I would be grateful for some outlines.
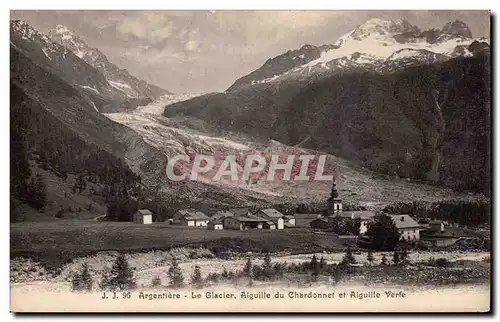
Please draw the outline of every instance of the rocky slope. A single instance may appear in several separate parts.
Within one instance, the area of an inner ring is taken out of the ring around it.
[[[90,102],[92,109],[106,112],[124,110],[134,108],[138,105],[142,105],[152,101],[148,96],[137,97],[131,97],[111,84],[101,72],[90,65],[79,57],[72,51],[57,43],[52,41],[48,36],[41,33],[36,30],[24,21],[16,20],[10,21],[10,40],[11,46],[28,57],[34,63],[54,75],[62,79]]]
[[[227,91],[232,91],[244,86],[253,85],[259,83],[278,82],[287,78],[300,79],[308,78],[313,75],[328,74],[359,69],[385,73],[413,65],[428,64],[449,59],[460,56],[466,57],[473,56],[467,47],[476,42],[488,44],[488,40],[484,38],[473,39],[469,29],[466,24],[460,21],[449,22],[441,29],[421,30],[404,19],[400,19],[396,21],[376,19],[371,19],[338,39],[334,44],[319,46],[306,45],[297,50],[290,51],[267,61],[262,67],[251,73],[238,79]]]
[[[128,96],[134,98],[149,98],[154,100],[165,94],[169,94],[169,92],[155,85],[150,84],[133,76],[125,69],[121,69],[114,64],[110,62],[106,56],[99,49],[90,47],[79,37],[63,25],[57,25],[55,29],[50,31],[48,35],[51,40],[60,44],[86,62],[101,72],[105,77],[111,86],[124,93]]]
[[[451,24],[442,30],[422,31],[403,20],[398,22],[371,20],[341,38],[330,48],[318,54],[319,48],[302,47],[305,52],[293,52],[267,62],[264,67],[240,79],[226,93],[213,93],[168,106],[163,114],[168,117],[195,117],[221,129],[245,134],[263,142],[273,138],[285,144],[327,152],[378,172],[434,182],[461,189],[469,189],[486,192],[489,188],[489,137],[490,97],[489,44],[463,36],[468,34],[460,23]],[[269,78],[272,73],[286,69],[290,60],[294,61],[300,58],[310,62]],[[444,129],[437,129],[439,118],[443,117]],[[325,66],[330,68],[331,73],[322,73]],[[443,109],[437,115],[436,104]],[[436,156],[437,147],[443,155]],[[437,167],[434,159],[441,159]],[[435,172],[431,179],[430,171]]]

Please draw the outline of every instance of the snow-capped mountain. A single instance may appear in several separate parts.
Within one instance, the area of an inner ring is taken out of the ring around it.
[[[48,36],[41,33],[36,30],[24,21],[14,20],[10,24],[10,42],[12,47],[28,56],[40,66],[50,70],[70,84],[89,93],[89,94],[102,96],[107,98],[119,100],[126,99],[125,95],[111,86],[104,76],[98,71],[83,61],[70,50],[52,41]]]
[[[111,86],[124,93],[128,96],[134,98],[146,97],[154,100],[161,96],[169,93],[169,92],[155,85],[149,84],[133,76],[125,69],[121,69],[109,61],[107,57],[99,49],[90,47],[78,36],[66,27],[62,25],[57,25],[56,28],[49,32],[49,37],[54,41],[62,45],[87,63],[100,71],[104,75]]]
[[[237,80],[228,90],[233,90],[242,86],[278,81],[289,78],[305,78],[315,75],[355,69],[360,68],[377,72],[389,72],[412,65],[428,64],[449,59],[460,56],[468,57],[474,55],[468,48],[473,44],[489,44],[489,40],[485,38],[473,39],[469,29],[465,23],[457,20],[446,24],[441,30],[433,29],[423,31],[402,18],[396,21],[391,20],[371,19],[341,37],[331,45],[324,45],[319,47],[307,45],[298,50],[291,51],[269,60],[259,69]]]

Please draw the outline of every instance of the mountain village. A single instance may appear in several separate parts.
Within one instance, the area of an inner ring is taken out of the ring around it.
[[[217,211],[210,215],[192,208],[178,210],[173,217],[167,220],[169,225],[212,230],[278,230],[300,228],[310,229],[319,233],[332,233],[349,245],[358,246],[359,242],[367,239],[366,234],[369,226],[376,218],[379,213],[389,216],[397,230],[400,240],[414,247],[436,248],[453,246],[459,241],[474,241],[481,240],[481,244],[489,243],[489,229],[478,231],[468,230],[458,224],[444,220],[434,220],[428,219],[418,220],[411,214],[385,214],[381,212],[364,210],[350,211],[343,210],[342,200],[339,196],[335,183],[333,183],[330,197],[327,201],[327,208],[321,213],[307,213],[284,214],[274,208],[264,208],[253,211],[248,208],[235,208]],[[133,217],[133,222],[139,224],[153,224],[153,213],[145,208],[136,212]],[[344,227],[356,227],[349,230]]]

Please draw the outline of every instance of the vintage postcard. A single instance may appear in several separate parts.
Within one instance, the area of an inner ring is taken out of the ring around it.
[[[490,11],[229,11],[171,11],[11,10],[10,19],[10,309],[17,312],[490,312],[491,274],[491,67]]]

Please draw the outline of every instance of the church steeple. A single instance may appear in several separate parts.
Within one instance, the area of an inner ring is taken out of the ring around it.
[[[330,196],[327,201],[328,207],[327,211],[329,216],[330,215],[336,214],[342,211],[342,202],[339,196],[338,190],[337,190],[335,181],[334,181],[331,189]]]

